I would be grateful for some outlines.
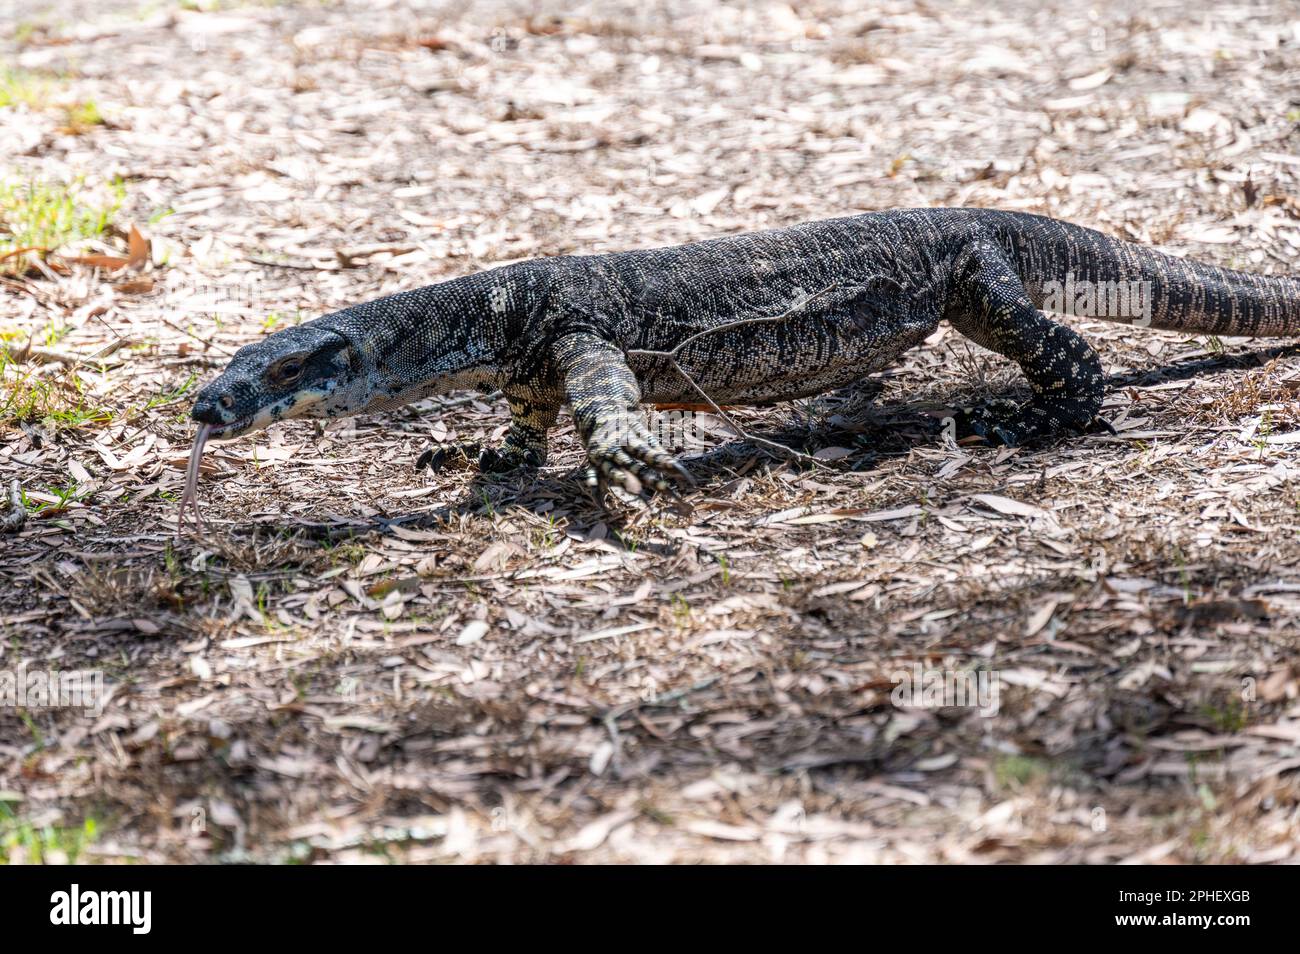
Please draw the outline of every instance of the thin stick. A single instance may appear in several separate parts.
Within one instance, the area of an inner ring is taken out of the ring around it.
[[[824,461],[779,443],[766,440],[750,433],[737,422],[730,414],[723,410],[680,363],[677,356],[683,349],[701,338],[715,333],[753,325],[777,323],[805,308],[812,302],[838,287],[840,283],[835,283],[797,302],[784,312],[778,315],[739,319],[697,332],[684,340],[668,351],[641,349],[625,350],[626,357],[642,357],[668,361],[674,369],[708,405],[717,414],[727,423],[739,438],[782,456],[789,457],[814,466],[828,469]],[[874,275],[865,280],[864,289],[874,280],[881,279],[893,282],[886,276]]]
[[[751,434],[744,428],[727,412],[721,408],[680,364],[675,357],[666,352],[640,352],[646,355],[652,355],[669,361],[673,367],[704,400],[714,412],[720,416],[732,429],[739,438],[774,452],[781,456],[791,457],[818,467],[826,467],[825,463],[819,459],[801,452],[777,442],[773,442]]]

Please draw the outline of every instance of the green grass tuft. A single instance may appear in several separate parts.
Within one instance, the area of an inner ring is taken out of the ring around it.
[[[66,131],[76,134],[82,133],[95,126],[104,125],[105,121],[96,102],[93,99],[68,105],[63,107],[66,118]]]
[[[994,775],[999,787],[1021,787],[1049,777],[1052,769],[1051,763],[1044,759],[1025,755],[1008,754],[998,757],[994,764]]]
[[[10,253],[29,248],[50,251],[103,235],[125,197],[125,185],[119,178],[101,187],[88,186],[83,176],[69,184],[11,177],[0,181],[0,273],[21,274],[30,266],[26,255]]]
[[[0,70],[0,108],[23,106],[33,111],[52,110],[62,111],[65,118],[63,132],[76,135],[106,123],[97,103],[93,100],[68,102],[66,95],[60,97],[59,92],[66,84],[68,78],[4,68]]]
[[[65,373],[56,376],[40,375],[36,365],[13,363],[4,333],[0,333],[0,426],[39,421],[53,429],[75,428],[91,424],[107,424],[113,419],[112,411],[87,400],[81,378],[74,374]]]
[[[54,86],[54,81],[47,77],[23,71],[4,68],[0,70],[0,108],[23,105],[33,109],[43,108],[47,103]]]
[[[87,846],[97,839],[100,827],[94,818],[87,818],[80,826],[70,827],[48,825],[36,826],[16,814],[7,802],[0,800],[0,864],[14,862],[36,864],[75,864]]]

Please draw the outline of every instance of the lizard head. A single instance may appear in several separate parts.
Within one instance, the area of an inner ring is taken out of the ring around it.
[[[369,399],[371,390],[363,355],[340,333],[311,323],[283,330],[238,350],[220,376],[201,390],[190,413],[194,421],[211,426],[210,434],[213,439],[229,439],[264,428],[274,422],[299,417],[328,418],[345,416],[357,412]]]

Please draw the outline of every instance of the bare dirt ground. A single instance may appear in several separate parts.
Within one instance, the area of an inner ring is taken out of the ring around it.
[[[201,488],[211,532],[173,541],[193,388],[244,342],[340,306],[520,258],[663,244],[891,206],[981,205],[1048,213],[1215,263],[1293,273],[1300,244],[1300,17],[1289,3],[613,3],[188,2],[8,0],[0,32],[10,103],[0,96],[0,175],[108,203],[110,223],[60,257],[12,256],[0,287],[0,480],[20,480],[32,513],[23,532],[0,537],[0,669],[99,669],[112,693],[102,711],[0,706],[0,858],[180,861],[1280,862],[1295,859],[1300,828],[1300,359],[1288,343],[1213,340],[1075,320],[1103,355],[1111,388],[1105,412],[1118,431],[1013,451],[945,444],[934,417],[959,403],[1024,395],[1017,370],[946,329],[883,380],[884,388],[742,414],[747,425],[833,459],[821,470],[797,467],[722,436],[701,460],[689,517],[660,507],[598,509],[580,490],[580,449],[566,421],[540,478],[484,480],[467,471],[417,473],[411,464],[430,443],[503,433],[504,406],[461,396],[338,426],[295,423],[208,451]],[[893,706],[894,672],[913,668],[990,671],[1000,687],[997,710]]]

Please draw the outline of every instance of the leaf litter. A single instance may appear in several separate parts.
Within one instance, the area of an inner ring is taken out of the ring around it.
[[[692,516],[651,508],[597,509],[581,492],[579,443],[565,422],[539,480],[480,480],[469,467],[416,472],[412,463],[433,445],[500,439],[508,420],[498,401],[458,394],[393,414],[325,425],[297,422],[207,451],[186,415],[195,387],[261,334],[347,304],[524,257],[664,244],[895,205],[990,205],[1048,213],[1225,265],[1292,272],[1300,244],[1300,132],[1277,92],[1300,73],[1284,5],[1178,14],[1113,5],[938,10],[906,0],[865,11],[853,4],[530,5],[490,2],[433,17],[386,3],[137,5],[20,0],[16,17],[41,25],[0,39],[17,68],[60,79],[69,101],[94,102],[106,121],[71,132],[59,112],[23,101],[0,108],[6,174],[125,183],[111,225],[67,259],[25,253],[23,272],[0,274],[0,487],[21,482],[28,520],[0,540],[0,613],[5,667],[98,668],[112,691],[101,712],[0,709],[0,789],[24,818],[70,829],[97,820],[82,860],[595,861],[1282,862],[1295,859],[1300,593],[1296,354],[1286,342],[1215,341],[1076,320],[1103,354],[1116,433],[1009,451],[946,445],[936,424],[949,407],[1023,394],[1016,370],[945,329],[883,378],[883,388],[765,409],[725,408],[747,432],[786,443],[822,463],[777,459],[719,429],[693,467]],[[914,667],[999,675],[998,710],[894,706],[897,675]],[[199,473],[207,531],[177,538],[178,514],[197,510]]]

